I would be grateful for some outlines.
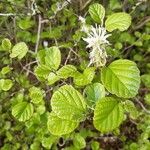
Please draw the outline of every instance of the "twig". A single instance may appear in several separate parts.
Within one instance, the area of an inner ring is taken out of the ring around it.
[[[71,47],[70,49],[79,59],[80,57]]]
[[[39,20],[38,25],[37,38],[35,48],[35,53],[37,53],[40,39],[41,27],[41,23],[42,25],[41,21],[42,19],[40,13],[38,17]]]
[[[25,65],[24,67],[27,67],[38,62],[37,60],[35,61],[33,61]]]
[[[150,111],[146,109],[144,105],[141,103],[143,102],[141,102],[136,98],[135,100],[141,107],[146,113],[150,114]]]
[[[70,57],[72,51],[70,50],[66,59],[64,65],[66,65]]]
[[[83,4],[79,4],[82,6],[80,9],[81,11],[86,8],[86,6],[90,4],[92,1],[93,0],[88,0],[83,6],[81,5]]]
[[[10,13],[0,13],[0,16],[16,16],[16,14]]]
[[[134,31],[139,29],[143,27],[146,23],[150,22],[150,16],[145,17],[142,21],[141,19],[140,23],[136,25],[133,29]]]

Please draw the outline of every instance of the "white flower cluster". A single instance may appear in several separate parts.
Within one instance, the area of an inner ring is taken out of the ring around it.
[[[82,21],[81,22],[85,21],[84,22],[84,23],[81,30],[85,32],[87,35],[87,37],[82,39],[86,42],[87,42],[87,48],[90,48],[91,50],[89,58],[90,58],[90,64],[88,65],[94,64],[98,67],[100,66],[104,66],[106,64],[106,60],[107,56],[106,49],[105,49],[108,44],[109,46],[109,41],[106,39],[112,34],[107,34],[106,29],[103,27],[99,25],[95,25],[95,28],[94,26],[90,26],[90,29],[87,30],[85,20],[83,20],[85,18],[82,18],[82,20],[81,19],[81,16],[80,18],[78,18]]]

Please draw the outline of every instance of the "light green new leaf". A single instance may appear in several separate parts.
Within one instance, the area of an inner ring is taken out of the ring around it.
[[[130,98],[135,97],[135,96],[138,92],[138,91],[140,84],[140,74],[139,70],[134,62],[133,62],[129,60],[123,59],[125,60],[122,59],[118,60],[117,60],[111,63],[108,67],[104,67],[102,70],[101,74],[101,78],[102,82],[105,87],[109,92],[118,96],[119,97]]]
[[[12,45],[10,40],[6,38],[2,40],[2,48],[5,50],[10,50]]]
[[[62,119],[72,120],[76,121],[80,121],[84,119],[84,116],[86,112],[86,104],[82,95],[70,85],[65,85],[61,87],[55,92],[54,93],[51,99],[51,103],[52,109],[57,116]]]
[[[86,143],[85,139],[80,135],[82,134],[76,133],[78,134],[74,134],[73,143],[73,144],[76,148],[76,149],[80,150],[85,148],[86,147]]]
[[[46,53],[45,55],[46,51],[45,49],[41,49],[43,50],[39,50],[37,54],[37,57],[36,58],[38,62],[40,65],[44,65],[45,63],[45,59]]]
[[[30,97],[32,102],[36,104],[37,104],[43,100],[44,92],[44,91],[39,88],[33,86],[33,88],[32,86],[29,90],[29,97]]]
[[[94,125],[96,129],[102,132],[108,132],[113,130],[117,128],[122,122],[124,118],[124,111],[121,103],[119,103],[119,99],[111,97],[105,97],[103,98],[97,102],[96,107],[94,111]]]
[[[57,70],[59,67],[61,60],[61,54],[59,49],[57,48],[59,47],[54,47],[56,46],[48,48],[47,47],[45,54],[45,65],[49,67],[54,70]]]
[[[0,90],[6,91],[10,90],[13,85],[12,80],[8,79],[0,79]]]
[[[74,76],[74,81],[75,85],[79,86],[83,86],[87,85],[91,83],[94,77],[95,73],[95,68],[93,67],[88,67],[90,68],[86,68],[83,73],[84,74],[77,72]]]
[[[71,65],[66,65],[64,66],[57,71],[57,75],[61,78],[68,79],[66,78],[70,77],[74,76],[74,74],[77,70],[75,66]]]
[[[18,59],[22,59],[26,54],[28,52],[28,48],[26,44],[23,42],[19,42],[21,43],[17,43],[12,49],[12,53],[11,51],[10,57],[13,58],[18,57]]]
[[[60,79],[55,73],[51,72],[48,76],[47,80],[48,78],[48,85],[51,85],[58,81]]]
[[[136,107],[132,101],[128,100],[126,100],[124,104],[124,108],[127,113],[129,113],[131,118],[133,119],[137,119],[137,118],[139,115],[139,113]]]
[[[68,134],[75,130],[76,127],[77,129],[77,127],[79,123],[80,122],[76,122],[71,120],[62,119],[58,117],[55,113],[51,112],[48,118],[47,127],[48,125],[48,130],[49,130],[51,134],[59,136],[63,135]]]
[[[85,89],[85,93],[87,97],[87,100],[93,103],[94,103],[104,97],[105,97],[105,90],[104,86],[100,83],[93,83],[95,84],[88,85]]]
[[[42,138],[42,142],[41,142],[43,147],[47,149],[51,149],[51,148],[54,142],[55,143],[58,139],[58,137],[53,135],[48,136],[50,137],[44,137]]]
[[[131,24],[131,16],[129,14],[122,12],[118,12],[120,13],[115,13],[109,16],[106,21],[105,24],[106,29],[110,32],[111,32],[116,29],[119,29],[121,31],[127,30]]]
[[[34,110],[33,105],[31,103],[25,102],[21,102],[19,103],[14,106],[13,105],[12,111],[12,115],[17,119],[20,121],[25,121],[30,119],[33,114]]]
[[[43,80],[47,79],[49,74],[51,70],[48,66],[44,65],[40,65],[36,67],[34,71],[36,76],[40,79]]]
[[[101,23],[103,20],[105,16],[105,8],[100,4],[96,3],[91,5],[90,4],[89,11],[90,15],[93,20],[98,23]]]
[[[3,67],[1,71],[2,74],[5,75],[9,73],[9,72],[13,69],[8,66],[4,67]]]

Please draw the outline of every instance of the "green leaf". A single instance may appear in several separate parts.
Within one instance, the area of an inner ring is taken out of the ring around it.
[[[88,85],[85,89],[85,91],[84,91],[87,97],[87,100],[90,102],[94,103],[104,97],[105,97],[105,90],[104,86],[100,83],[93,83],[95,84]]]
[[[94,125],[96,129],[102,132],[108,132],[113,130],[117,128],[122,122],[124,118],[124,111],[121,103],[118,102],[121,101],[117,98],[109,97],[105,97],[103,98],[97,102],[96,107],[94,111]]]
[[[11,69],[13,69],[8,66],[4,67],[3,67],[1,71],[2,74],[4,75],[8,74],[11,70]]]
[[[42,65],[40,65],[36,67],[34,71],[36,76],[41,80],[46,80],[47,79],[49,74],[51,70],[48,66]]]
[[[76,67],[72,65],[66,65],[64,66],[57,71],[57,75],[61,78],[67,79],[69,77],[73,77],[75,72],[77,71]]]
[[[10,40],[6,38],[2,40],[2,48],[5,50],[10,50],[12,45]]]
[[[8,79],[0,79],[0,90],[6,91],[10,90],[13,85],[12,80]]]
[[[34,23],[31,19],[31,17],[26,17],[26,18],[21,20],[20,18],[19,23],[20,24],[18,24],[21,29],[26,30],[30,28],[34,25]]]
[[[108,67],[104,67],[102,70],[101,74],[101,78],[102,82],[105,87],[109,92],[118,96],[119,97],[130,98],[135,97],[135,96],[138,92],[138,91],[140,84],[140,74],[139,70],[134,62],[127,60],[119,59],[121,60],[117,60],[111,63]]]
[[[76,129],[79,123],[74,121],[70,120],[63,119],[58,117],[55,113],[51,112],[48,118],[48,122],[47,123],[48,129],[51,133],[51,134],[60,136],[62,135],[71,133],[74,129],[75,131],[75,127]]]
[[[48,76],[47,80],[48,78],[48,85],[51,85],[58,81],[60,79],[55,73],[51,72]]]
[[[89,11],[90,15],[93,20],[98,23],[101,23],[103,20],[105,16],[105,8],[100,4],[96,3],[91,5],[90,4]]]
[[[54,143],[55,143],[58,138],[59,137],[51,135],[50,137],[43,137],[42,140],[42,146],[47,149],[51,149],[51,148],[53,144]]]
[[[147,93],[144,97],[144,102],[145,100],[146,104],[150,105],[150,93]]]
[[[38,51],[37,56],[36,58],[40,65],[44,65],[45,63],[45,59],[46,53],[45,55],[46,51],[45,49],[42,50]]]
[[[51,103],[52,109],[56,115],[60,118],[70,120],[80,121],[83,120],[86,110],[86,104],[82,95],[70,85],[65,85],[61,87],[56,91],[55,91],[51,99]]]
[[[33,114],[34,110],[33,105],[31,103],[25,102],[21,102],[19,103],[14,106],[13,105],[12,111],[12,115],[17,119],[20,121],[25,121],[30,119]]]
[[[37,104],[43,100],[44,92],[44,91],[38,88],[33,86],[33,87],[29,89],[29,97],[30,97],[32,102],[36,104]]]
[[[99,142],[95,141],[93,141],[92,140],[91,145],[92,150],[101,150],[100,147],[100,146]]]
[[[19,42],[21,43],[17,43],[12,49],[12,53],[11,51],[10,57],[13,58],[18,57],[18,59],[22,59],[26,54],[28,52],[28,48],[26,44],[23,42]]]
[[[131,118],[133,119],[137,119],[137,118],[139,115],[138,111],[133,102],[129,100],[126,100],[124,106],[125,111],[129,113]]]
[[[83,73],[84,74],[82,74],[78,72],[74,75],[74,81],[75,85],[79,86],[83,86],[87,85],[91,83],[94,77],[95,73],[95,68],[93,67],[88,67],[90,68],[86,68]]]
[[[45,65],[46,65],[52,69],[53,70],[57,70],[59,67],[61,60],[61,55],[60,50],[56,47],[55,46],[53,47],[47,48],[45,54]]]
[[[118,12],[120,13],[115,13],[109,16],[106,21],[105,23],[106,29],[110,32],[111,32],[116,29],[119,29],[120,31],[124,31],[128,29],[131,24],[131,16],[129,14],[122,12]]]
[[[150,88],[150,74],[145,74],[141,76],[141,80],[147,88]]]
[[[76,148],[76,149],[80,150],[86,147],[86,143],[84,138],[78,133],[76,135],[75,133],[73,140],[73,144]]]

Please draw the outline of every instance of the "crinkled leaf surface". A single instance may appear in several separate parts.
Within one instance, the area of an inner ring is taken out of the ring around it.
[[[25,102],[21,102],[17,103],[14,107],[13,105],[12,111],[12,115],[17,119],[20,121],[25,121],[30,119],[33,114],[34,110],[33,105],[31,103]]]
[[[67,79],[66,78],[74,76],[74,74],[77,70],[75,66],[71,65],[66,65],[64,66],[57,71],[57,75],[61,78]]]
[[[93,20],[98,23],[101,23],[103,21],[105,14],[105,8],[100,4],[96,3],[91,5],[90,4],[89,11],[90,15]]]
[[[123,59],[125,60],[122,59],[118,60],[117,60],[111,63],[108,67],[104,67],[102,70],[101,74],[101,78],[102,82],[105,87],[109,92],[118,96],[118,97],[131,98],[135,96],[138,92],[138,91],[140,84],[140,74],[139,70],[134,62],[133,62],[129,60]]]
[[[120,13],[115,13],[109,16],[108,17],[106,20],[105,25],[106,29],[110,32],[111,32],[116,29],[119,29],[121,31],[127,30],[131,24],[131,16],[129,14],[122,12],[118,12]]]
[[[65,85],[61,87],[56,91],[55,91],[51,99],[51,103],[52,109],[57,116],[62,119],[73,120],[77,121],[81,121],[84,117],[86,110],[86,104],[84,99],[82,95],[75,89],[70,85]]]
[[[109,97],[105,97],[103,98],[97,102],[96,107],[94,111],[94,125],[96,129],[102,132],[108,132],[113,130],[117,128],[122,122],[124,118],[124,111],[122,106],[120,102],[119,104],[119,99],[117,98]]]
[[[48,85],[51,85],[58,81],[60,79],[55,73],[51,72],[50,71],[50,75],[49,73],[47,80],[48,78]]]
[[[70,120],[63,119],[58,117],[55,113],[51,112],[49,115],[47,124],[48,128],[48,129],[51,133],[51,134],[60,136],[62,135],[71,133],[74,129],[78,126],[79,122],[77,122]]]
[[[13,58],[18,57],[18,59],[22,59],[26,54],[28,52],[28,48],[26,44],[23,42],[19,42],[21,43],[17,43],[12,49],[12,53],[11,51],[10,57]]]
[[[74,81],[75,85],[79,86],[83,86],[87,85],[91,83],[94,77],[95,73],[95,68],[93,67],[89,67],[85,69],[83,73],[81,73],[77,72],[74,77]]]
[[[12,80],[8,79],[0,79],[0,90],[6,91],[10,90],[13,85],[13,84]]]
[[[29,95],[31,99],[32,102],[36,104],[37,104],[43,100],[44,92],[44,91],[39,88],[33,86],[33,88],[32,86],[29,90]]]
[[[54,70],[57,70],[60,64],[61,60],[61,54],[59,49],[57,48],[59,47],[54,47],[56,46],[48,48],[47,48],[45,52],[45,65],[49,67]]]

